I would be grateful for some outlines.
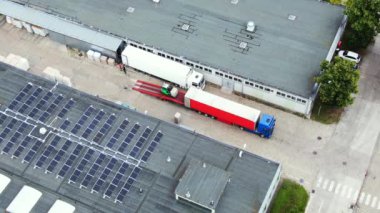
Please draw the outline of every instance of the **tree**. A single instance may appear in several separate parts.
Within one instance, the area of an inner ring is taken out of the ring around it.
[[[379,23],[380,15],[380,0],[348,0],[346,4],[345,14],[348,16],[349,29],[350,33],[348,37],[348,45],[354,49],[365,48],[372,42],[374,38],[380,30],[380,21]]]
[[[358,93],[358,83],[360,76],[360,71],[355,69],[354,68],[355,63],[347,60],[345,60],[339,57],[335,57],[333,62],[329,63],[326,60],[321,63],[322,74],[315,78],[316,82],[320,84],[320,88],[319,92],[320,100],[324,103],[328,105],[341,107],[345,107],[353,103],[354,99],[351,95]]]

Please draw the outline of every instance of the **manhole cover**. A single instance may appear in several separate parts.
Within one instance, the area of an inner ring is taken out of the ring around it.
[[[348,162],[344,161],[342,163],[344,166],[348,164],[346,163]]]
[[[323,138],[319,136],[318,135],[317,139],[320,140]]]
[[[313,151],[313,154],[316,155],[318,154],[317,151]]]

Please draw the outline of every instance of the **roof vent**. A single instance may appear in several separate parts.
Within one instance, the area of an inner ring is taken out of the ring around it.
[[[169,155],[166,160],[168,163],[171,162],[171,157]]]
[[[128,13],[133,13],[135,10],[136,9],[132,7],[128,7],[127,10]]]
[[[247,42],[242,42],[239,44],[239,48],[244,49],[248,48],[247,47]]]
[[[186,196],[185,194],[186,198],[190,198],[191,196],[189,191],[187,191]]]
[[[239,0],[231,0],[231,4],[235,4],[236,5],[237,4]]]
[[[183,24],[181,28],[182,30],[187,31],[189,30],[190,25],[188,24]]]
[[[254,22],[255,21],[249,21],[247,22],[246,31],[250,32],[254,32],[256,28],[256,26]]]
[[[206,163],[203,163],[202,167],[203,165],[203,168],[206,168]]]
[[[214,205],[214,201],[210,201],[210,205],[213,206]]]
[[[288,17],[288,19],[292,21],[296,20],[296,16],[295,15],[291,15],[291,13]]]
[[[160,0],[151,0],[155,3],[160,3]]]
[[[42,126],[39,130],[39,132],[41,135],[45,135],[47,131],[47,129],[43,127]]]

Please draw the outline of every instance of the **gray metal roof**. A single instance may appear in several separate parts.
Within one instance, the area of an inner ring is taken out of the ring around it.
[[[94,0],[90,1],[82,0],[15,0],[48,12],[71,18],[76,21],[162,49],[173,54],[181,56],[248,78],[306,97],[312,93],[313,77],[319,73],[319,65],[326,57],[335,35],[343,18],[343,8],[315,0],[262,0],[240,1],[235,5],[229,1],[211,0],[207,1],[199,0],[186,1],[182,0],[161,0],[158,5],[148,0],[116,0],[112,1]],[[255,21],[257,28],[256,33],[247,33],[244,29],[248,20]],[[243,50],[238,47],[241,42],[247,42],[248,49]],[[184,23],[189,25],[189,30],[185,32],[181,29]],[[129,7],[135,8],[133,13],[126,12]],[[290,15],[296,16],[294,21],[288,19]]]
[[[238,148],[231,147],[199,134],[137,112],[59,84],[54,83],[4,64],[0,62],[0,153],[0,173],[12,178],[12,182],[0,195],[0,209],[5,209],[25,183],[44,193],[32,212],[45,212],[57,198],[62,199],[75,206],[82,212],[193,212],[199,210],[191,206],[176,201],[174,192],[182,175],[192,159],[196,159],[223,170],[230,175],[231,181],[227,184],[216,208],[216,212],[257,212],[276,173],[280,168],[280,164],[246,152],[240,159]],[[41,128],[45,128],[47,133],[40,132]],[[69,101],[74,104],[70,107]],[[166,161],[170,157],[170,162]]]
[[[201,206],[210,209],[215,209],[223,193],[229,179],[229,173],[224,170],[202,162],[197,160],[191,160],[186,170],[183,175],[180,179],[179,183],[176,188],[175,194],[179,196],[183,199],[188,200]]]

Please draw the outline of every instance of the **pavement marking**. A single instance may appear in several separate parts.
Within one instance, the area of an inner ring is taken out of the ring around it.
[[[319,188],[321,185],[323,178],[324,177],[319,177],[316,187]]]
[[[338,183],[335,189],[335,194],[339,194],[341,185],[342,184]]]
[[[347,190],[347,186],[345,185],[344,184],[340,195],[343,197],[345,197],[346,192]]]
[[[360,194],[359,203],[363,203],[365,195],[365,193],[363,192]]]
[[[368,193],[365,201],[365,205],[369,206],[368,205],[370,204],[371,199],[371,195],[369,194]]]
[[[326,179],[325,180],[323,184],[323,187],[321,188],[326,189],[327,186],[329,181],[330,180]]]
[[[373,197],[371,205],[372,208],[375,208],[376,204],[378,198],[376,196],[374,197]]]
[[[353,189],[350,187],[348,191],[347,198],[350,198],[352,194]]]
[[[377,209],[380,210],[380,203],[379,201]]]
[[[320,213],[324,203],[323,199],[318,210],[318,213]]]
[[[334,181],[331,181],[328,191],[331,192],[333,190],[335,183]]]

